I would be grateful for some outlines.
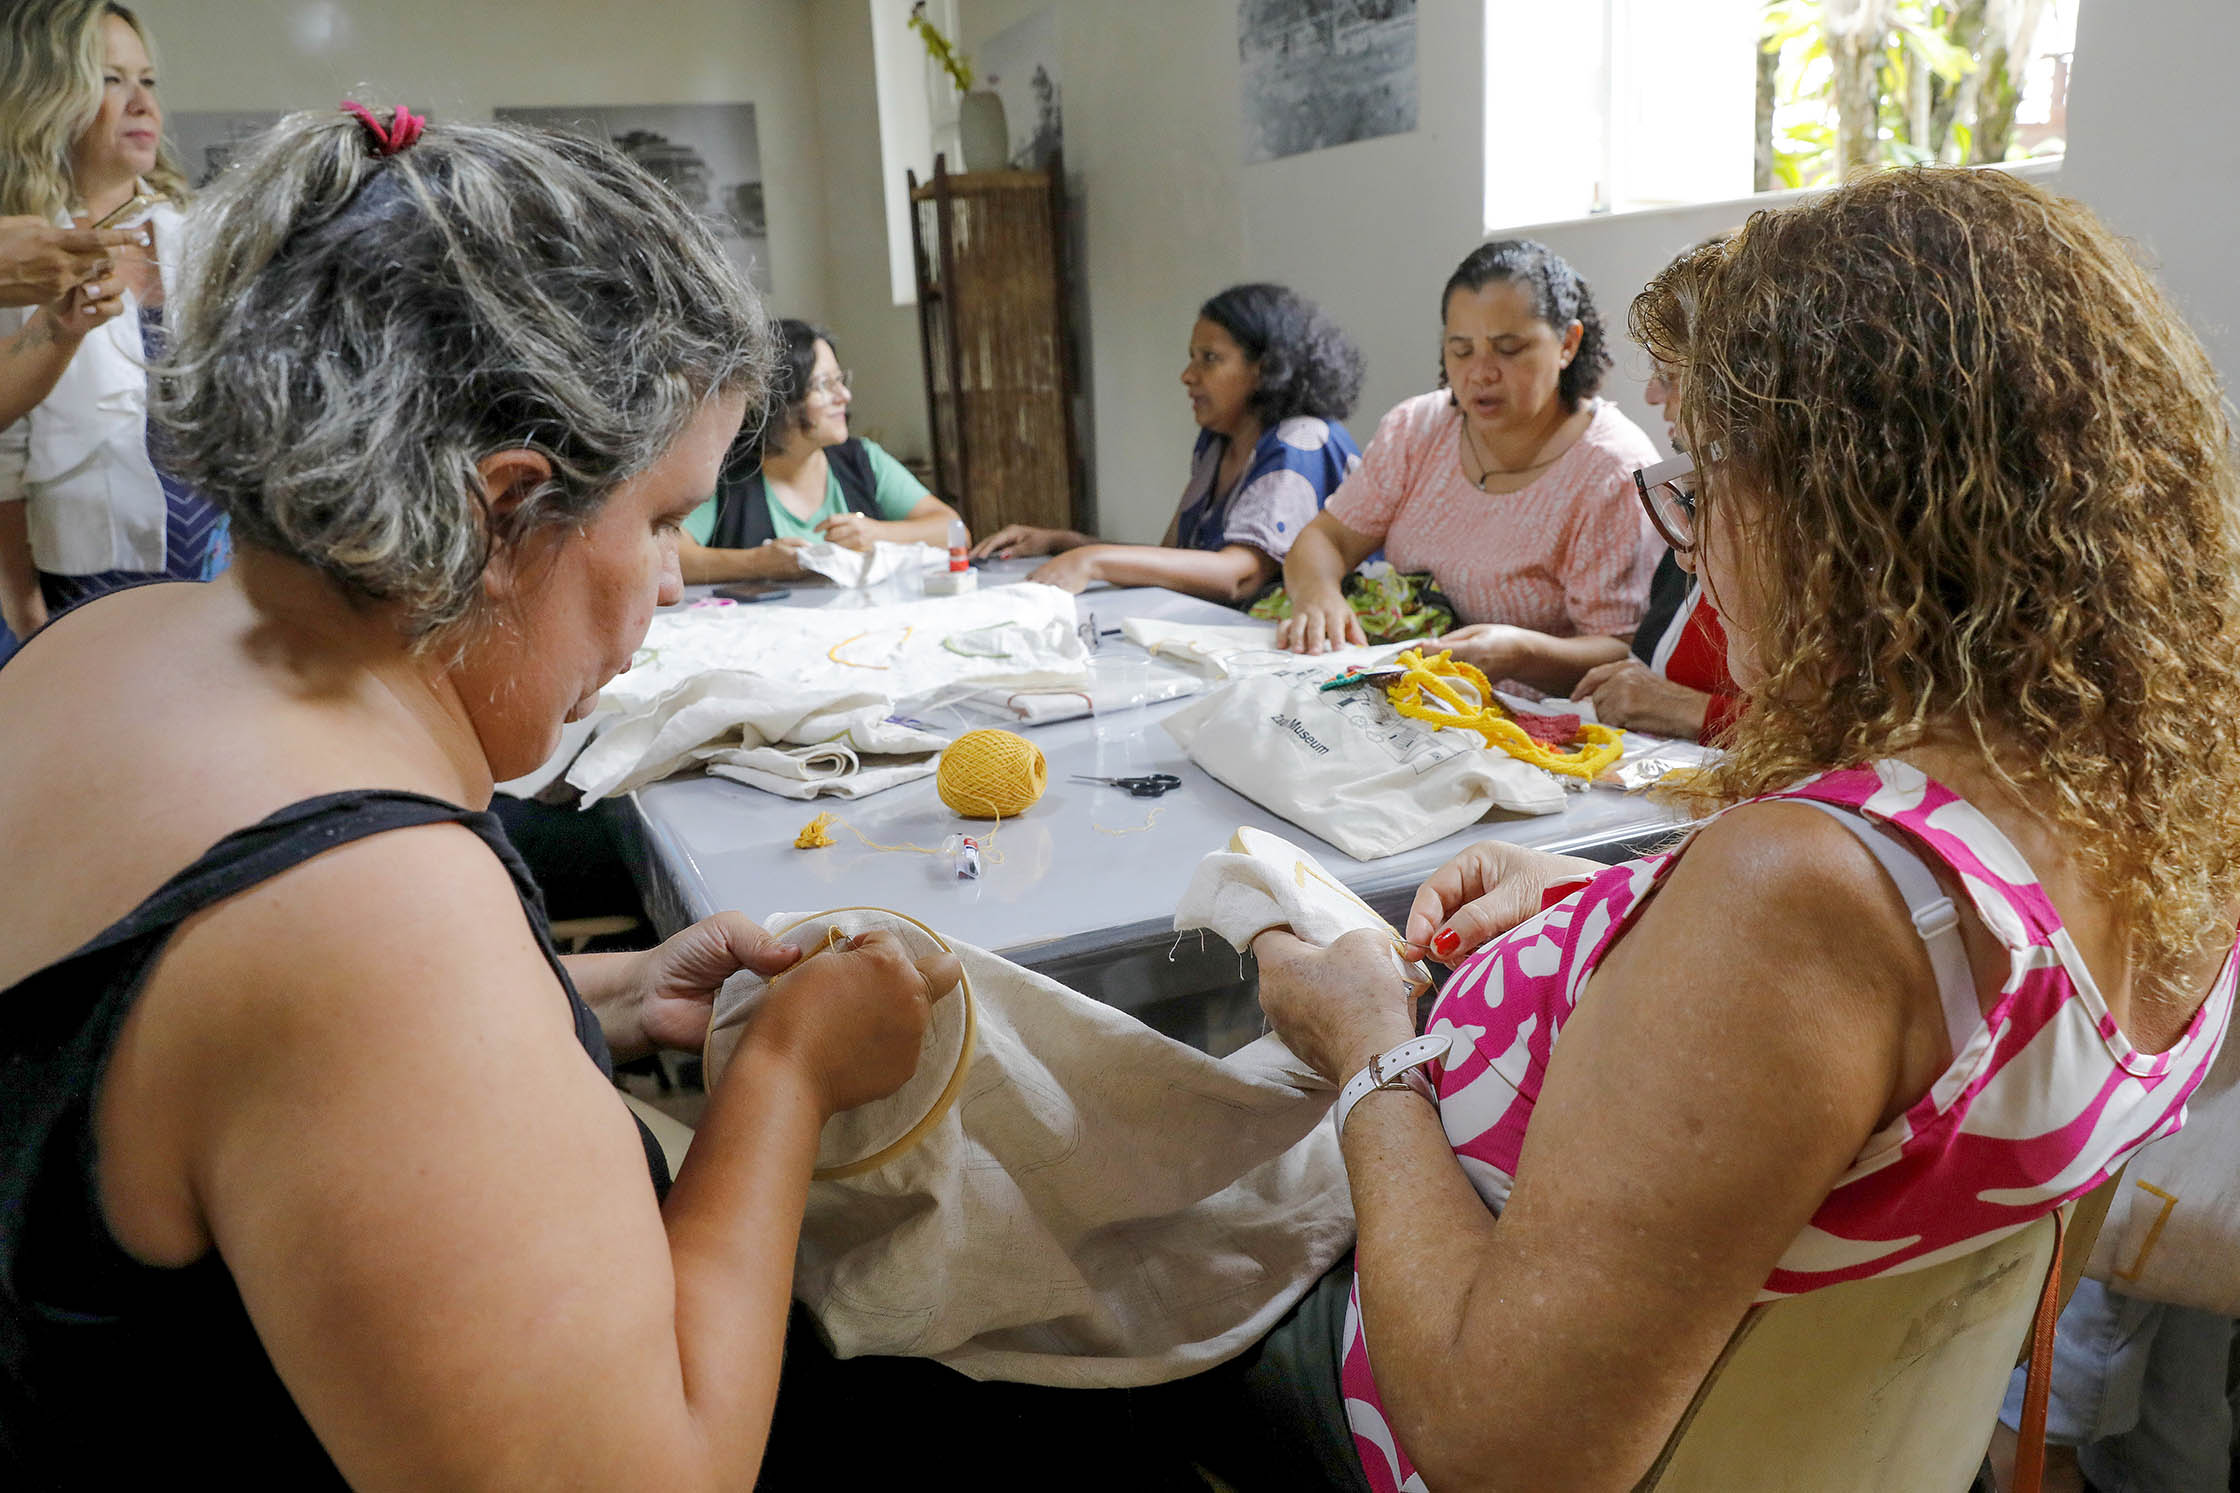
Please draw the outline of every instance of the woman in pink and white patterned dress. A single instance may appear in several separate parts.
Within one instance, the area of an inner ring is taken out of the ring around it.
[[[1349,1429],[1362,1476],[1329,1480],[1367,1489],[1629,1488],[1644,1471],[1752,1303],[1929,1264],[1982,1246],[2094,1188],[2143,1142],[2172,1131],[2225,1034],[2240,894],[2240,519],[2230,433],[2212,368],[2163,295],[2088,210],[1999,173],[1932,170],[1891,173],[1752,220],[1737,240],[1674,265],[1634,305],[1634,334],[1683,379],[1680,423],[1702,467],[1689,491],[1658,494],[1650,512],[1715,601],[1750,709],[1699,791],[1717,812],[1668,853],[1606,869],[1487,943],[1479,894],[1531,900],[1574,869],[1516,853],[1465,860],[1425,887],[1409,932],[1456,966],[1426,1030],[1450,1045],[1422,1071],[1432,1104],[1396,1082],[1343,1113],[1342,1135],[1361,1232],[1346,1309],[1330,1417]],[[1416,1034],[1386,947],[1358,934],[1320,952],[1274,932],[1259,940],[1264,1005],[1295,1050],[1339,1084]]]

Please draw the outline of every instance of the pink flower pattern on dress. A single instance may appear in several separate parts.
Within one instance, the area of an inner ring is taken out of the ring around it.
[[[1858,810],[1903,831],[1924,858],[1951,869],[1985,926],[2009,952],[2003,991],[1949,1067],[1907,1112],[1869,1140],[1759,1291],[1763,1302],[1833,1284],[1926,1267],[1985,1246],[2099,1185],[2145,1142],[2176,1132],[2223,1039],[2236,988],[2232,954],[2182,1037],[2162,1055],[2139,1054],[2119,1029],[2037,877],[2003,834],[1964,800],[1904,762],[1827,773],[1768,798],[1805,797]],[[1685,849],[1686,845],[1606,869],[1576,893],[1483,948],[1453,972],[1426,1029],[1456,1039],[1449,1061],[1431,1068],[1443,1124],[1465,1173],[1494,1212],[1504,1206],[1554,1043],[1594,968],[1638,905]],[[1424,1488],[1381,1411],[1362,1323],[1358,1277],[1343,1336],[1342,1382],[1348,1416],[1370,1486],[1382,1493]]]

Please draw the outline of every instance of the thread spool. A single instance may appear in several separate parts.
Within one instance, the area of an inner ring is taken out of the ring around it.
[[[983,728],[962,735],[944,751],[937,774],[937,789],[944,803],[963,817],[1000,819],[1017,816],[1039,799],[1047,784],[1047,764],[1040,749],[1014,732]]]

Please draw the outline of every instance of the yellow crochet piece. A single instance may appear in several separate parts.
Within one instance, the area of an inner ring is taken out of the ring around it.
[[[837,843],[829,829],[836,817],[833,813],[826,812],[819,814],[800,831],[794,843],[796,849],[808,849],[829,847]]]
[[[1405,671],[1403,678],[1385,691],[1397,713],[1442,728],[1458,728],[1478,732],[1488,744],[1526,762],[1558,774],[1589,780],[1622,756],[1622,732],[1596,723],[1581,722],[1580,738],[1588,744],[1570,752],[1549,746],[1532,738],[1504,712],[1483,672],[1443,651],[1427,660],[1417,648],[1401,652],[1392,663]]]

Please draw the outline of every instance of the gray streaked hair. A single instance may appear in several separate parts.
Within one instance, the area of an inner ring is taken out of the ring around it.
[[[761,305],[704,224],[652,177],[601,142],[506,125],[437,124],[397,156],[374,155],[364,126],[348,114],[291,114],[203,195],[188,235],[186,275],[173,304],[171,350],[151,384],[169,466],[227,512],[240,539],[315,566],[355,597],[397,605],[416,645],[473,614],[492,548],[540,525],[584,523],[615,487],[656,462],[710,397],[735,393],[758,405],[770,371],[770,339]],[[519,448],[544,454],[555,473],[499,530],[475,469],[482,458]]]

